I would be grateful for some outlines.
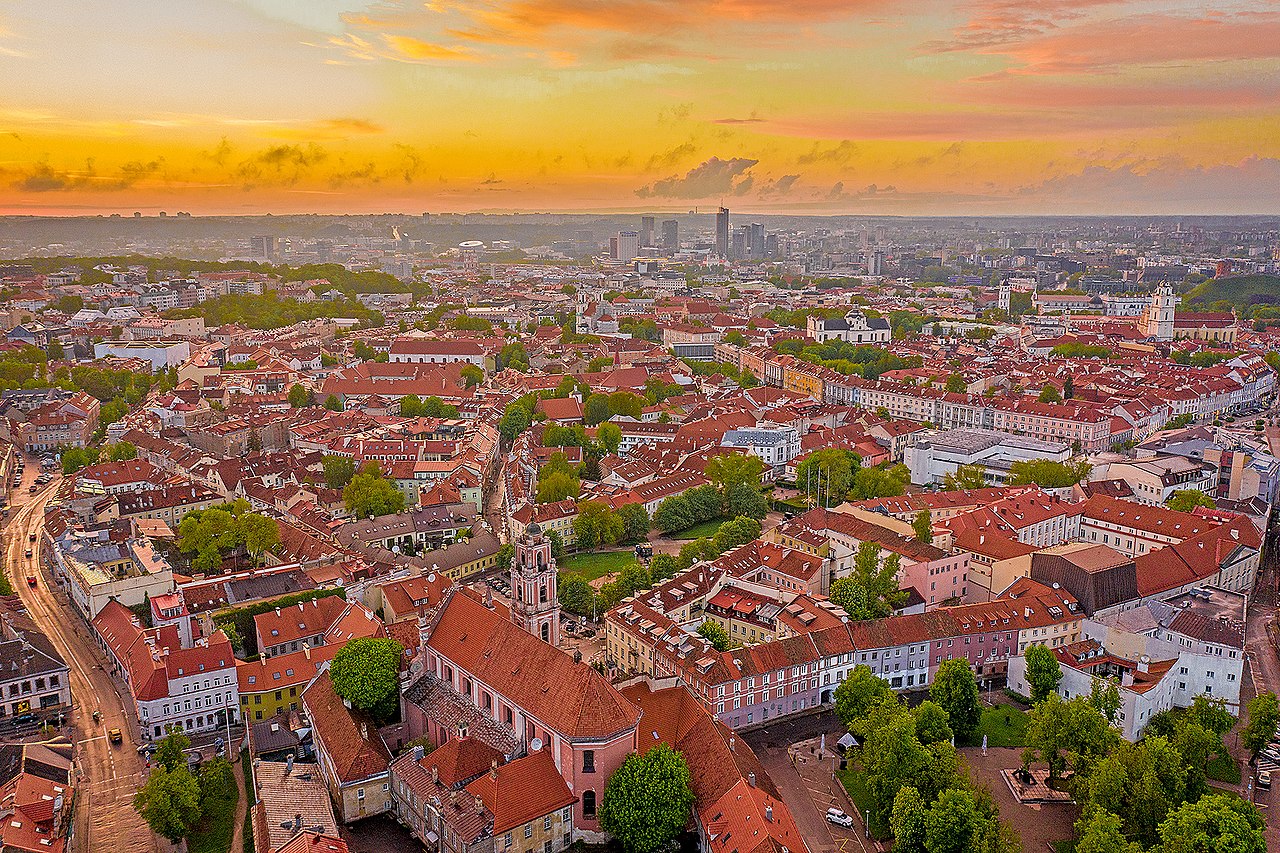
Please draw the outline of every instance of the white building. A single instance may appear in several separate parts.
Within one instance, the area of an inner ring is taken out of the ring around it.
[[[94,344],[94,358],[98,359],[108,356],[123,358],[137,358],[151,362],[153,372],[177,366],[186,360],[190,355],[190,343],[183,341],[103,341]]]
[[[1045,460],[1065,463],[1072,455],[1071,445],[986,429],[955,429],[923,436],[907,447],[904,453],[904,462],[910,471],[912,483],[918,485],[938,484],[962,466],[980,465],[988,482],[999,486],[1008,479],[1010,466],[1017,461]]]
[[[725,433],[720,446],[740,448],[758,457],[776,473],[781,473],[785,465],[800,454],[800,438],[796,428],[789,426],[777,426],[730,430]]]
[[[406,337],[392,340],[389,353],[389,361],[393,363],[420,363],[443,364],[460,362],[469,363],[481,368],[485,366],[485,350],[478,342],[467,340],[448,340]]]
[[[842,318],[825,318],[814,316],[808,317],[807,328],[809,336],[820,343],[837,340],[858,344],[885,343],[891,340],[892,334],[888,319],[881,318],[867,318],[860,310],[852,309]]]

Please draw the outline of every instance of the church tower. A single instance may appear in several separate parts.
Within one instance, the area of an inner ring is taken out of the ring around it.
[[[1010,311],[1011,307],[1012,285],[1007,281],[1002,281],[999,286],[998,301],[998,308],[1006,312]]]
[[[550,539],[542,533],[540,525],[532,521],[516,544],[511,566],[511,618],[516,624],[529,633],[554,646],[558,645],[560,638],[560,609],[558,600],[556,563],[552,556]]]
[[[1174,326],[1176,299],[1171,286],[1166,282],[1161,282],[1156,291],[1146,317],[1145,330],[1146,335],[1158,341],[1172,341],[1174,337]]]

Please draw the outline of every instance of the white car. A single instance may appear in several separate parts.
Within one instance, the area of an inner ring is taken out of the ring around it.
[[[1260,770],[1257,777],[1257,788],[1268,790],[1271,788],[1271,770]]]
[[[832,807],[827,810],[825,818],[829,823],[846,828],[851,828],[853,825],[853,820],[851,816],[839,809]]]

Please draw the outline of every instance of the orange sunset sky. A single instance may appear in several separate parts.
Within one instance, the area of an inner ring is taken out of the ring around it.
[[[1051,213],[1280,213],[1280,2],[1181,3],[1126,0],[915,0],[433,0],[422,2],[331,0],[6,0],[0,7],[0,213],[177,212],[210,213],[496,210],[682,210],[718,204],[759,212],[938,214]]]

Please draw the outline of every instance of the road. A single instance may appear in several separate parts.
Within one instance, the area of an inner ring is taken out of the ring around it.
[[[1246,672],[1241,691],[1242,706],[1259,693],[1268,691],[1280,693],[1280,657],[1272,640],[1268,635],[1268,627],[1275,619],[1277,608],[1277,585],[1280,573],[1280,525],[1273,521],[1269,530],[1253,591],[1249,599],[1246,620]],[[1261,809],[1267,822],[1266,837],[1269,850],[1280,850],[1280,786],[1274,786],[1270,791],[1257,789],[1253,785],[1256,769],[1247,762],[1243,765],[1243,795],[1252,799]],[[1242,713],[1235,733],[1226,736],[1237,757],[1247,759],[1239,745],[1238,732],[1247,722],[1247,714]]]
[[[58,486],[56,480],[34,496],[28,496],[26,482],[13,492],[12,516],[7,529],[7,571],[31,618],[38,624],[69,664],[73,707],[71,720],[78,773],[75,824],[70,849],[77,851],[109,851],[152,853],[161,849],[156,838],[131,806],[132,797],[145,776],[144,760],[138,755],[139,736],[131,701],[110,675],[106,658],[89,635],[89,630],[64,593],[58,591],[50,574],[43,565],[41,531],[45,506]],[[112,746],[106,735],[111,728],[120,728],[124,743]],[[28,463],[28,479],[33,479],[35,464]],[[30,574],[38,578],[35,587],[25,581]],[[93,712],[99,712],[101,721],[94,723]],[[34,554],[30,560],[24,554],[29,547]]]

